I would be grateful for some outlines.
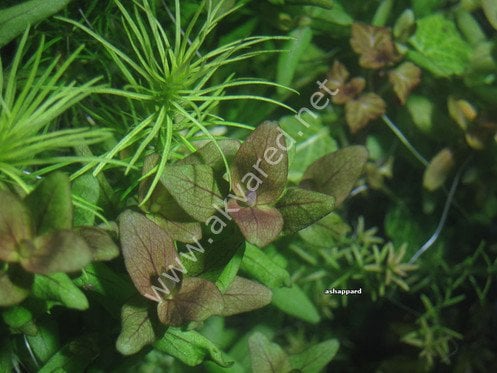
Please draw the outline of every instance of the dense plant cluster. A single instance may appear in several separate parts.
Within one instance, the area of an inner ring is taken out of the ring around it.
[[[263,372],[377,371],[381,372],[468,371],[485,372],[497,370],[495,291],[497,268],[497,187],[496,54],[497,4],[491,0],[384,0],[366,1],[316,0],[89,0],[5,0],[0,10],[0,372],[172,371]]]

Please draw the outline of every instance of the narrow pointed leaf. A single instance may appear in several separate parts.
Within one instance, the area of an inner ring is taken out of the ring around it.
[[[25,202],[31,211],[36,229],[37,235],[40,235],[62,229],[68,229],[72,228],[73,214],[72,199],[69,178],[64,174],[57,172],[50,175],[41,182],[34,191],[26,197]]]
[[[339,348],[339,343],[336,339],[331,339],[326,341],[319,343],[300,353],[290,356],[290,361],[293,368],[306,373],[318,373],[323,371],[335,356]]]
[[[298,188],[289,188],[285,194],[278,202],[276,207],[283,217],[284,223],[283,232],[286,234],[291,234],[299,231],[314,223],[330,213],[334,208],[334,197],[320,193]]]
[[[214,177],[213,169],[206,165],[173,165],[168,167],[160,180],[182,209],[194,219],[201,222],[204,222],[215,213],[214,205],[219,204],[220,198],[220,192]]]
[[[224,305],[222,313],[223,316],[228,316],[251,311],[261,308],[271,303],[272,294],[270,289],[253,281],[240,277],[236,277],[232,284],[223,295]]]
[[[259,247],[264,247],[273,241],[277,239],[283,228],[283,218],[281,214],[276,208],[268,206],[240,207],[233,199],[228,205],[231,210],[238,210],[230,212],[230,213],[247,241]]]
[[[280,346],[275,343],[270,342],[262,333],[256,331],[249,339],[249,348],[252,365],[252,372],[279,373],[289,373],[292,369],[288,356]]]
[[[173,241],[169,235],[157,225],[141,214],[130,210],[127,210],[119,216],[119,226],[121,245],[127,270],[131,277],[135,286],[142,295],[150,297],[155,296],[152,287],[157,285],[155,281],[163,272],[167,271],[169,265],[173,264],[177,257]]]
[[[33,275],[27,273],[16,265],[11,265],[7,271],[3,270],[0,271],[0,307],[6,307],[18,304],[24,300],[29,295],[33,281]]]
[[[181,326],[186,324],[191,321],[202,321],[213,315],[221,314],[223,307],[223,299],[221,293],[213,283],[202,279],[193,277],[187,278],[182,282],[179,292],[171,299],[161,301],[158,306],[158,313],[160,321],[165,325],[176,326]]]
[[[63,230],[41,236],[32,241],[25,241],[22,246],[21,251],[21,265],[28,271],[41,274],[49,274],[59,272],[74,272],[80,270],[92,261],[92,253],[90,248],[82,237],[72,231],[67,230]]]
[[[229,367],[234,362],[227,361],[221,350],[212,342],[196,331],[184,331],[177,328],[170,327],[162,339],[155,343],[154,347],[159,350],[178,359],[188,366],[199,366],[203,361],[208,359],[213,361],[222,367]]]
[[[145,346],[154,342],[156,338],[153,326],[149,316],[148,306],[145,300],[133,300],[128,302],[122,307],[121,316],[121,332],[116,342],[116,347],[119,352],[124,355],[131,355],[139,352]]]
[[[89,308],[88,300],[84,294],[72,281],[65,273],[57,273],[52,275],[35,275],[35,280],[32,289],[32,293],[35,298],[53,302],[56,304],[63,305],[69,308],[80,310],[85,310]]]
[[[245,195],[251,192],[255,193],[256,204],[269,204],[274,203],[283,192],[287,181],[288,169],[288,153],[286,149],[285,137],[279,127],[269,122],[264,122],[254,131],[240,147],[234,160],[234,164],[232,174],[232,182],[235,193],[241,195]]]
[[[111,260],[117,257],[120,253],[119,248],[114,241],[110,236],[108,232],[103,229],[95,227],[81,227],[77,229],[77,233],[84,239],[90,249],[94,261],[106,261]]]
[[[317,324],[320,320],[320,314],[315,306],[305,293],[298,285],[294,284],[291,288],[280,288],[272,289],[273,293],[272,304],[283,312],[312,324]]]
[[[307,189],[330,195],[334,197],[336,206],[340,206],[350,193],[354,185],[361,174],[368,157],[368,153],[365,147],[361,146],[350,146],[329,154],[321,158],[312,164],[306,171],[300,186]]]
[[[16,251],[21,241],[24,240],[31,239],[33,232],[31,218],[28,210],[24,204],[12,193],[6,190],[0,190],[0,260],[9,262],[18,260],[18,255]]]

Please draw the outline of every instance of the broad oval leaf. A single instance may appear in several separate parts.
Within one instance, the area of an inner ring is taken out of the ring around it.
[[[142,295],[150,299],[153,298],[154,292],[152,286],[156,286],[156,281],[162,273],[167,271],[169,265],[173,264],[177,258],[175,246],[173,241],[169,235],[157,225],[141,214],[128,209],[119,216],[119,228],[121,245],[126,267],[135,286]]]
[[[267,206],[241,207],[232,199],[228,204],[230,210],[230,214],[240,229],[247,241],[261,248],[266,246],[278,238],[278,237],[282,231],[284,222],[281,214],[275,207]]]
[[[172,165],[167,167],[164,173],[161,177],[161,181],[168,191],[183,210],[194,219],[203,223],[212,216],[216,211],[214,206],[220,204],[221,198],[219,189],[214,177],[214,172],[211,166],[194,164],[192,165]]]
[[[184,279],[179,290],[172,299],[164,300],[160,302],[157,308],[160,321],[165,325],[176,326],[182,326],[191,321],[202,321],[213,315],[220,315],[223,309],[223,298],[220,292],[214,284],[204,279],[192,277]]]
[[[223,316],[228,316],[251,311],[261,308],[271,303],[272,295],[271,290],[264,286],[253,281],[237,276],[224,294],[223,293],[224,307],[222,313]]]
[[[31,217],[28,210],[18,197],[9,191],[5,190],[0,190],[0,260],[11,262],[18,260],[17,248],[21,242],[32,238],[33,230]]]
[[[16,265],[10,265],[8,270],[0,270],[0,307],[9,307],[20,303],[29,295],[33,281],[33,275],[26,272]]]
[[[404,62],[394,69],[390,71],[388,76],[389,80],[392,85],[394,90],[402,105],[404,105],[411,91],[420,83],[421,79],[421,70],[414,64],[410,62]]]
[[[361,67],[373,69],[378,69],[398,61],[400,57],[393,42],[390,30],[384,27],[378,27],[360,23],[354,23],[352,26],[352,34],[350,42],[354,51],[360,55],[359,63]]]
[[[32,295],[36,298],[48,301],[78,310],[85,310],[89,308],[89,302],[85,295],[73,282],[69,276],[63,273],[57,273],[50,275],[35,275],[35,278],[32,289]]]
[[[334,209],[335,203],[334,197],[328,195],[299,188],[289,188],[284,195],[278,202],[276,207],[283,217],[284,223],[283,232],[286,234],[291,234],[299,231],[314,223],[330,213]]]
[[[36,230],[37,235],[40,235],[62,229],[68,229],[72,228],[73,214],[72,197],[70,183],[68,176],[60,172],[56,172],[49,175],[26,197],[25,202],[31,211]]]
[[[292,369],[288,356],[282,348],[278,344],[270,342],[262,333],[256,331],[249,339],[249,348],[252,365],[252,372],[277,373],[289,373]]]
[[[451,150],[447,148],[445,148],[438,153],[430,162],[424,173],[423,178],[423,185],[428,191],[433,191],[441,187],[444,183],[455,164],[454,156]]]
[[[255,193],[256,199],[256,204],[272,204],[280,197],[283,192],[286,185],[288,172],[288,155],[286,142],[284,134],[278,126],[269,122],[265,122],[260,125],[255,130],[240,147],[235,157],[232,173],[232,189],[239,195],[247,195],[251,192]]]
[[[60,272],[72,272],[79,271],[92,261],[92,253],[90,248],[81,236],[69,230],[62,230],[40,236],[32,241],[24,241],[21,247],[21,255],[20,264],[28,271],[40,274],[48,274]]]
[[[106,261],[111,260],[117,257],[120,253],[119,248],[114,241],[107,232],[103,229],[96,227],[81,227],[76,230],[83,239],[84,239],[91,251],[93,260],[96,261]]]
[[[187,243],[193,243],[201,239],[202,235],[201,225],[197,222],[180,222],[168,220],[158,215],[154,214],[147,214],[147,218],[148,218],[152,221],[158,225],[170,235],[173,240],[182,242]]]
[[[355,134],[365,127],[366,127],[369,122],[376,119],[385,113],[386,109],[386,104],[381,97],[374,93],[366,93],[353,100],[347,101],[345,108],[346,120],[352,134]]]
[[[300,185],[302,188],[311,190],[333,196],[335,199],[335,205],[340,206],[350,193],[354,185],[361,174],[368,158],[368,152],[366,147],[356,145],[343,148],[335,152],[329,154],[319,159],[310,166],[306,171]]]
[[[134,299],[123,305],[121,313],[121,332],[116,342],[116,347],[119,352],[124,355],[131,355],[139,352],[146,345],[154,343],[156,338],[154,329],[151,321],[149,315],[148,305],[143,301]]]
[[[331,339],[312,346],[303,352],[290,356],[290,361],[293,368],[306,373],[317,373],[322,372],[335,356],[339,348],[339,342],[335,339]]]

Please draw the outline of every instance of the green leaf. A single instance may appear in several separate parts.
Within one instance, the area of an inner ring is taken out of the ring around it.
[[[174,243],[169,235],[157,225],[141,214],[128,209],[119,216],[119,228],[121,244],[126,267],[132,279],[135,286],[142,295],[149,298],[154,296],[152,286],[158,285],[155,282],[160,275],[168,270],[170,265],[174,264],[177,258]]]
[[[162,300],[157,307],[158,315],[161,322],[166,325],[175,326],[181,326],[186,324],[191,321],[202,321],[213,315],[220,315],[223,309],[223,299],[221,293],[213,283],[200,278],[191,277],[183,280],[180,290],[176,293],[172,299]]]
[[[177,328],[170,327],[162,339],[154,344],[155,348],[178,359],[188,366],[199,366],[205,359],[210,359],[222,367],[228,367],[233,363],[229,361],[226,361],[221,350],[218,349],[212,342],[195,331],[183,331]]]
[[[280,197],[283,192],[287,182],[288,168],[288,156],[285,136],[278,126],[269,122],[264,122],[258,126],[255,130],[240,147],[234,160],[232,175],[232,188],[237,195],[242,196],[254,195],[256,205],[270,204],[274,203]]]
[[[108,232],[103,229],[95,227],[81,227],[76,229],[76,231],[85,241],[87,245],[90,249],[92,254],[93,261],[108,261],[118,257],[120,252],[118,247],[114,241],[110,236]]]
[[[149,316],[148,304],[143,299],[133,299],[122,306],[121,319],[121,332],[116,342],[116,347],[119,352],[124,355],[131,355],[139,352],[144,347],[149,344],[153,344],[156,338],[154,329]]]
[[[301,27],[303,28],[298,28],[289,33],[292,40],[287,41],[284,47],[285,52],[280,54],[278,61],[276,80],[277,83],[284,86],[291,86],[297,68],[307,48],[310,46],[312,38],[312,31],[310,27]],[[280,94],[285,92],[283,88],[277,88]]]
[[[283,232],[286,234],[291,234],[299,231],[316,222],[331,212],[334,207],[334,198],[324,194],[297,188],[289,188],[285,194],[278,202],[276,207],[283,217],[284,223]]]
[[[37,235],[48,233],[58,230],[72,228],[73,215],[72,206],[72,198],[69,178],[64,174],[57,172],[51,174],[47,177],[26,197],[25,201],[32,214],[36,230]]]
[[[268,206],[241,207],[233,200],[229,202],[228,206],[231,211],[230,214],[240,229],[247,241],[259,247],[264,247],[277,239],[283,228],[283,218],[281,214],[276,208]]]
[[[213,206],[217,205],[221,202],[220,192],[214,178],[213,170],[210,166],[204,165],[172,165],[167,167],[164,173],[161,177],[161,182],[183,210],[189,215],[197,221],[204,222],[212,216],[216,211]]]
[[[40,236],[32,241],[24,241],[20,249],[21,258],[20,263],[27,271],[40,274],[47,274],[59,272],[74,272],[80,270],[92,261],[92,254],[90,248],[82,237],[72,231],[66,230],[62,230]]]
[[[81,176],[75,179],[72,184],[72,192],[74,196],[84,200],[87,204],[95,206],[100,198],[100,186],[97,178],[88,173]],[[93,226],[95,221],[95,213],[90,210],[82,208],[79,206],[75,206],[74,210],[73,223],[74,226]]]
[[[216,281],[216,285],[219,290],[223,293],[228,289],[235,279],[239,271],[245,251],[245,246],[243,243],[238,249],[236,253],[226,265]]]
[[[5,336],[1,335],[0,338],[0,372],[12,372],[14,369],[14,354],[9,336]]]
[[[486,17],[488,21],[492,26],[493,28],[497,30],[497,2],[494,0],[482,0],[481,5],[482,3],[482,8]]]
[[[429,191],[433,191],[441,187],[445,182],[451,171],[455,165],[454,155],[452,151],[448,148],[444,148],[434,156],[425,170],[423,177],[423,187]]]
[[[299,234],[304,241],[314,246],[330,248],[334,241],[346,235],[350,231],[350,227],[346,224],[340,216],[334,213],[331,213],[316,223],[300,231]]]
[[[279,288],[273,289],[273,293],[272,304],[285,313],[312,324],[317,324],[320,320],[320,316],[318,311],[314,305],[298,285],[294,284],[291,288]]]
[[[412,2],[412,6],[416,17],[423,17],[427,15],[433,14],[436,10],[438,8],[442,6],[444,2],[444,0],[413,0]]]
[[[279,123],[282,129],[288,133],[294,139],[299,139],[298,143],[291,149],[295,152],[289,152],[289,167],[288,180],[297,183],[300,181],[305,171],[310,164],[331,151],[335,151],[338,149],[336,141],[332,138],[327,127],[323,126],[320,117],[314,117],[308,113],[304,113],[299,117],[310,126],[303,126],[301,122],[294,116],[286,116],[280,119]]]
[[[80,291],[66,274],[61,273],[50,275],[36,275],[32,289],[33,296],[39,299],[50,301],[66,306],[66,307],[78,310],[85,310],[89,308],[89,304],[85,295]]]
[[[333,338],[315,345],[304,351],[298,354],[290,355],[290,362],[293,368],[306,373],[317,373],[322,372],[334,357],[339,349],[339,342]]]
[[[291,278],[289,273],[283,268],[272,260],[264,251],[253,245],[247,243],[244,257],[241,264],[241,269],[255,279],[272,289],[283,286],[291,286]]]
[[[206,165],[211,167],[216,175],[224,174],[226,171],[224,160],[214,142],[211,141],[201,147],[195,152],[177,162],[176,165]],[[240,146],[240,142],[238,140],[228,139],[217,140],[217,144],[221,149],[226,159],[229,163],[233,160]]]
[[[60,345],[59,341],[57,324],[54,320],[46,319],[41,322],[37,319],[37,325],[38,333],[32,336],[27,335],[26,337],[29,344],[34,354],[38,360],[43,363],[47,362],[58,350]]]
[[[327,155],[314,162],[306,171],[300,185],[303,189],[308,189],[333,196],[335,199],[335,205],[340,206],[350,193],[361,174],[368,158],[368,153],[366,148],[362,146],[349,146]]]
[[[424,133],[431,133],[434,127],[433,122],[433,116],[435,109],[433,101],[428,98],[424,96],[416,95],[411,95],[407,101],[406,105],[409,112],[415,125]]]
[[[407,56],[416,64],[428,70],[437,76],[446,77],[454,75],[462,75],[468,65],[472,50],[470,45],[462,38],[453,21],[449,20],[441,14],[433,14],[418,20],[415,34],[409,40],[415,51],[410,51]]]
[[[0,270],[0,307],[10,306],[18,304],[24,300],[29,295],[33,280],[33,275],[26,272],[16,265],[10,265],[8,270]]]
[[[277,373],[289,373],[292,369],[288,356],[279,345],[270,342],[262,333],[256,332],[249,339],[249,348],[252,365],[252,372]]]
[[[2,312],[2,318],[5,323],[11,328],[15,330],[19,331],[25,334],[31,335],[36,334],[36,326],[32,323],[33,319],[33,314],[29,309],[22,306],[15,306],[7,309]]]
[[[0,210],[0,260],[7,261],[7,262],[18,261],[18,255],[16,252],[21,241],[31,239],[33,234],[33,229],[30,215],[28,210],[24,204],[12,193],[6,190],[0,190],[0,206],[3,206]]]
[[[101,352],[101,346],[98,345],[98,335],[84,335],[70,342],[50,358],[46,364],[39,370],[39,373],[68,372],[81,373],[85,372],[87,368],[92,362]]]
[[[223,316],[228,316],[251,311],[261,308],[271,303],[272,292],[264,286],[257,283],[241,277],[236,277],[232,284],[223,295],[224,305],[222,313]]]
[[[29,1],[25,1],[20,4],[4,9],[0,10],[0,47],[6,44],[13,39],[24,32],[29,25],[33,25],[42,20],[56,13],[62,9],[68,4],[70,0],[33,0]]]

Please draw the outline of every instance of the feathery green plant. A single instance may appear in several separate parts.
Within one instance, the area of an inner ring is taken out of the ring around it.
[[[115,64],[125,83],[122,88],[101,89],[100,92],[124,97],[131,103],[132,123],[125,128],[125,134],[105,156],[105,161],[93,164],[95,176],[102,171],[108,162],[125,149],[133,147],[133,152],[126,169],[127,174],[144,155],[148,148],[161,155],[160,163],[146,176],[155,175],[143,204],[147,201],[158,182],[172,153],[180,147],[185,145],[191,152],[196,149],[191,140],[199,132],[208,139],[216,140],[209,128],[220,125],[247,128],[251,127],[238,123],[226,121],[216,114],[216,109],[222,101],[251,99],[272,103],[293,110],[287,106],[270,98],[247,94],[229,95],[226,90],[251,85],[267,85],[279,88],[278,84],[256,79],[236,79],[231,75],[221,83],[212,83],[214,75],[221,67],[278,50],[249,50],[254,46],[273,40],[286,39],[281,37],[255,36],[229,43],[202,54],[202,50],[207,38],[222,19],[240,7],[238,5],[224,12],[225,0],[214,3],[210,0],[202,1],[183,33],[179,0],[175,0],[175,20],[172,38],[156,16],[156,11],[148,0],[134,1],[130,12],[120,1],[115,0],[122,17],[122,24],[128,42],[127,49],[115,45],[86,26],[70,19],[64,20],[83,30],[101,43]],[[227,164],[220,148],[216,145]],[[80,172],[87,172],[87,167]]]
[[[70,128],[56,130],[51,126],[63,113],[90,94],[95,88],[96,78],[78,87],[74,82],[67,84],[60,83],[65,72],[80,52],[81,48],[76,51],[63,63],[58,56],[46,67],[42,64],[42,55],[46,45],[43,37],[33,55],[22,64],[27,47],[29,28],[21,39],[16,53],[10,66],[10,71],[5,78],[2,60],[0,61],[0,180],[12,180],[26,191],[30,189],[26,180],[29,172],[33,172],[30,178],[71,163],[85,161],[85,157],[79,157],[56,154],[62,150],[66,150],[76,145],[97,143],[108,137],[109,131],[104,129]]]

